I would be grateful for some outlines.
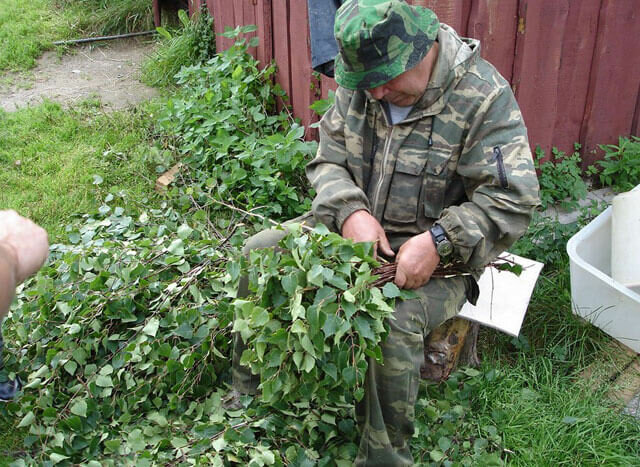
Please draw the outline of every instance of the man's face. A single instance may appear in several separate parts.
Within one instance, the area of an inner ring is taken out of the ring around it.
[[[423,95],[427,87],[433,66],[437,57],[437,42],[424,59],[415,67],[403,73],[386,83],[377,87],[367,90],[368,94],[373,98],[377,100],[382,100],[398,106],[410,106],[415,104]]]

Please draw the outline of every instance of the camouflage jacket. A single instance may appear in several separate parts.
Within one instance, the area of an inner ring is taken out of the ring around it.
[[[336,231],[340,231],[344,220],[356,210],[366,209],[380,222],[395,249],[393,238],[406,238],[427,231],[435,221],[443,227],[454,246],[454,253],[472,268],[482,267],[507,248],[525,232],[534,209],[539,202],[538,184],[522,116],[508,83],[490,64],[480,57],[478,41],[459,37],[452,28],[443,24],[438,34],[439,55],[426,91],[405,119],[400,124],[390,125],[388,116],[379,102],[369,98],[365,92],[338,88],[334,105],[324,116],[320,125],[320,142],[317,155],[307,166],[307,174],[317,193],[313,203],[313,212],[316,219]]]

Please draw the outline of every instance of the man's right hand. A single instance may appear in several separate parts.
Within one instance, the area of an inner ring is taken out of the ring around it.
[[[342,225],[342,237],[351,239],[355,242],[374,242],[374,253],[377,257],[378,247],[384,255],[390,257],[396,256],[391,247],[385,233],[379,222],[365,210],[358,210],[349,215]]]
[[[16,284],[20,283],[39,269],[45,261],[48,255],[48,236],[46,231],[28,219],[11,210],[0,211],[0,246],[2,250],[0,254],[4,254],[14,266]]]

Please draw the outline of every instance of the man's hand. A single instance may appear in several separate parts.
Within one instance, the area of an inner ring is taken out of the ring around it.
[[[342,237],[351,239],[355,242],[374,242],[374,255],[377,256],[378,248],[385,255],[389,257],[396,256],[391,248],[385,233],[379,222],[365,210],[358,210],[351,214],[344,222],[342,228]]]
[[[431,233],[428,231],[411,238],[400,247],[396,260],[397,266],[396,274],[394,282],[398,287],[406,289],[416,289],[427,283],[430,279],[440,260]]]
[[[48,236],[46,231],[28,219],[21,216],[14,211],[0,211],[0,253],[5,255],[14,266],[16,284],[20,283],[39,269],[45,261],[48,255]]]

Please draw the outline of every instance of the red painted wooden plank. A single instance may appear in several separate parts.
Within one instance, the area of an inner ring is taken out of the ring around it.
[[[254,25],[258,26],[257,17],[257,0],[255,1],[255,5],[253,0],[235,0],[241,3],[240,4],[236,4],[242,18],[239,24],[246,25]],[[253,47],[248,50],[257,60],[258,57],[258,47]],[[258,31],[245,35],[247,41],[254,37],[258,36]]]
[[[598,31],[587,104],[582,130],[584,152],[582,161],[586,167],[602,156],[597,144],[616,143],[619,136],[631,133],[633,120],[638,100],[638,78],[640,74],[640,56],[637,45],[640,34],[640,21],[637,2],[632,0],[603,0],[599,18]]]
[[[262,66],[268,66],[271,62],[273,58],[273,45],[272,10],[272,0],[259,0],[256,11],[256,22],[258,29],[259,45],[257,51],[257,59],[261,62]]]
[[[639,84],[638,95],[634,118],[632,125],[632,129],[631,134],[640,137],[640,86]]]
[[[445,23],[453,27],[457,31],[463,34],[466,27],[466,19],[465,12],[467,9],[465,4],[467,0],[415,0],[408,2],[418,5],[425,6],[433,10],[437,15],[440,22]]]
[[[212,0],[211,2],[212,6],[209,7],[213,14],[215,30],[217,34],[221,34],[225,29],[225,27],[235,27],[233,24],[233,11],[232,4],[227,0]],[[216,38],[216,44],[217,50],[225,50],[233,45],[233,40],[217,35]]]
[[[243,10],[242,6],[243,0],[231,0],[227,0],[232,7],[233,11],[233,27],[243,25]]]
[[[548,156],[553,143],[553,135],[558,109],[558,85],[564,29],[568,14],[568,0],[521,0],[519,15],[521,19],[519,24],[512,84],[523,114],[524,120],[528,128],[529,140],[533,150],[539,144]]]
[[[276,75],[276,82],[280,84],[287,96],[291,96],[291,63],[289,32],[289,15],[290,11],[289,0],[273,0],[272,6],[273,22],[273,51],[278,69]]]
[[[328,97],[329,90],[333,90],[334,92],[336,91],[338,86],[335,80],[326,76],[323,75],[321,79],[321,98],[323,99],[327,99]]]
[[[569,2],[569,12],[565,29],[558,83],[558,111],[554,125],[553,139],[552,144],[568,154],[573,151],[574,143],[579,142],[589,86],[589,78],[596,38],[597,26],[601,0],[582,0],[578,2]]]
[[[302,123],[307,129],[306,136],[311,136],[308,127],[312,121],[312,112],[309,108],[313,101],[311,86],[312,73],[309,34],[307,6],[307,2],[296,0],[296,8],[291,8],[290,13],[289,23],[291,55],[291,100],[294,110],[294,115],[300,118]]]
[[[469,22],[470,18],[471,10],[475,1],[479,0],[463,0],[462,9],[462,24],[459,30],[458,29],[459,34],[468,37],[469,35],[468,30],[469,32]]]
[[[157,27],[161,26],[161,9],[159,4],[159,0],[153,0],[152,7],[154,18],[154,23],[155,27]]]
[[[495,66],[502,75],[510,82],[512,78],[518,18],[518,0],[503,0],[499,3],[492,0],[474,0],[471,10],[468,24],[467,35],[481,41],[481,55]]]

